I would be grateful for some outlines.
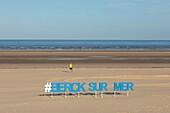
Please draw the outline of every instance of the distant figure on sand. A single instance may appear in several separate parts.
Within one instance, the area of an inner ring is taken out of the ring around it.
[[[70,62],[69,69],[72,73],[73,71],[73,64],[71,63]]]

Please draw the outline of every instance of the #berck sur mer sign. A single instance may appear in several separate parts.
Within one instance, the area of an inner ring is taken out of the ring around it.
[[[96,92],[104,91],[108,91],[108,87],[109,87],[107,82],[101,82],[97,83],[95,82],[91,82],[87,84],[86,82],[81,82],[83,83],[79,82],[53,82],[49,83],[46,83],[45,88],[45,92],[58,93],[62,93],[69,92],[73,93],[80,92],[85,92],[89,91],[91,92],[98,91]],[[134,83],[132,82],[114,82],[113,85],[113,91],[134,91]],[[86,86],[88,87],[85,87]]]

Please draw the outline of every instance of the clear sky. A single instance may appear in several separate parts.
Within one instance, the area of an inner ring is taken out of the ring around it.
[[[144,39],[170,39],[170,0],[0,0],[0,39],[109,39],[113,40],[118,39],[118,40],[137,39]]]

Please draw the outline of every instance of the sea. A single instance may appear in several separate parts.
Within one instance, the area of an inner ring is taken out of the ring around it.
[[[0,50],[170,50],[170,40],[0,40]]]

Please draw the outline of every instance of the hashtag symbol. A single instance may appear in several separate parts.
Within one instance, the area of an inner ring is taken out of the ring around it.
[[[51,87],[52,87],[51,83],[47,83],[45,86],[45,92],[50,92],[51,91]]]

